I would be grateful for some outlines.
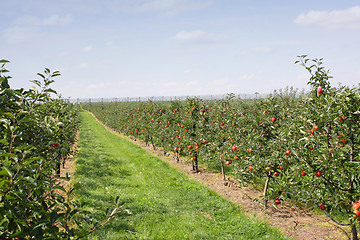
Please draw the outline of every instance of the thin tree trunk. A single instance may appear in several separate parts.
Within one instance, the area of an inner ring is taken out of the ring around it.
[[[197,174],[199,172],[198,167],[198,166],[197,151],[196,153],[195,151],[194,158],[195,158],[192,162],[193,168],[193,172],[194,170]]]
[[[154,150],[156,150],[156,148],[154,144],[152,136],[151,135],[150,140]]]
[[[356,224],[353,224],[352,229],[352,240],[359,240],[357,234]]]
[[[270,172],[267,172],[266,177],[267,177],[266,180],[264,187],[263,195],[265,199],[264,205],[265,203],[265,208],[267,208],[268,200],[266,197],[267,195],[267,191],[269,183],[270,177]]]
[[[266,197],[267,195],[267,191],[270,178],[270,172],[267,172],[267,176],[266,181],[264,187],[263,196]]]
[[[226,181],[225,171],[223,162],[221,160],[221,171],[223,178],[224,181]]]
[[[163,139],[161,142],[162,142],[163,152],[165,156],[167,154],[165,146]]]

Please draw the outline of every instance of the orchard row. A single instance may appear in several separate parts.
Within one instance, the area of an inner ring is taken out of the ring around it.
[[[306,68],[312,76],[309,81],[312,91],[307,95],[299,96],[293,91],[282,92],[265,99],[253,100],[234,99],[232,95],[222,100],[206,101],[191,97],[187,101],[114,103],[87,103],[82,106],[91,111],[104,123],[115,130],[145,141],[155,147],[161,147],[165,153],[172,152],[178,157],[185,156],[192,162],[194,172],[198,170],[198,163],[219,167],[225,177],[225,171],[230,171],[241,184],[263,184],[264,196],[278,204],[285,201],[300,204],[316,204],[322,210],[350,217],[352,224],[360,215],[359,208],[351,206],[359,201],[360,193],[360,98],[359,89],[340,86],[334,89],[330,86],[328,73],[322,66],[321,59],[312,60],[313,65],[307,66],[309,60],[302,56],[298,62]]]
[[[60,166],[68,155],[72,153],[72,149],[79,123],[78,114],[74,106],[60,99],[55,99],[50,96],[57,93],[48,86],[53,82],[53,78],[60,74],[56,72],[51,72],[47,68],[43,74],[37,74],[43,81],[33,80],[35,86],[32,90],[16,89],[10,88],[9,81],[11,77],[6,75],[8,71],[5,68],[6,60],[0,60],[0,75],[0,201],[0,239],[66,239],[70,236],[75,235],[74,224],[69,223],[77,210],[65,195],[65,190],[59,183]]]

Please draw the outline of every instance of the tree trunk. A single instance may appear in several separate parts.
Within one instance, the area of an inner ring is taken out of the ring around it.
[[[163,152],[165,156],[167,154],[165,146],[163,139],[161,142],[162,142]]]
[[[266,197],[267,193],[268,186],[270,178],[270,172],[267,172],[266,177],[267,177],[266,180],[264,187],[263,196]]]
[[[60,178],[61,170],[61,165],[60,160],[57,165],[57,173]]]
[[[154,138],[150,137],[150,140],[154,150],[156,150],[156,148],[154,144],[153,139]]]
[[[194,170],[197,174],[199,172],[198,167],[197,153],[195,151],[194,158],[195,158],[192,162],[193,168],[193,172]]]
[[[356,224],[353,224],[352,229],[352,240],[359,240],[357,234]]]
[[[264,202],[265,208],[267,208],[268,200],[266,197],[267,195],[267,191],[269,183],[270,177],[270,172],[267,172],[266,177],[267,177],[266,180],[264,187],[263,195],[265,199]]]
[[[224,166],[224,164],[221,160],[221,171],[223,178],[224,181],[226,181],[225,171]]]

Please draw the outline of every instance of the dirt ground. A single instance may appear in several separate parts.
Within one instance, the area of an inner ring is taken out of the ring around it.
[[[336,224],[327,217],[314,214],[309,211],[305,211],[300,209],[290,210],[291,206],[287,206],[282,204],[278,206],[278,209],[271,207],[265,210],[263,206],[256,201],[261,196],[261,192],[248,187],[240,187],[236,185],[234,180],[230,179],[224,182],[220,173],[214,173],[200,167],[200,173],[194,173],[192,170],[192,165],[183,158],[178,163],[174,156],[170,154],[164,155],[162,149],[153,150],[152,146],[147,146],[144,142],[135,140],[117,133],[115,133],[138,145],[154,155],[169,163],[177,169],[185,173],[190,177],[196,180],[225,197],[234,203],[242,206],[248,216],[255,214],[262,218],[266,222],[277,227],[286,235],[294,239],[301,240],[327,240],[331,239],[334,240],[351,239],[351,231],[349,227],[343,227]],[[67,172],[74,173],[74,158],[70,158],[65,164],[65,166],[62,170],[63,175]]]

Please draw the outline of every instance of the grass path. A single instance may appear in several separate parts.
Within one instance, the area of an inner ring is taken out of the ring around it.
[[[228,239],[286,239],[283,235],[277,230],[260,221],[254,216],[247,217],[243,214],[241,209],[194,180],[189,179],[185,174],[181,173],[163,161],[130,142],[108,131],[87,112],[81,112],[82,124],[79,142],[80,151],[77,158],[75,176],[77,199],[81,202],[86,202],[85,208],[96,213],[99,221],[104,218],[104,210],[109,207],[113,207],[111,203],[116,196],[120,196],[124,202],[128,202],[127,207],[133,213],[128,216],[119,215],[113,219],[102,228],[90,236],[89,239],[154,239],[158,240],[197,239],[215,240]]]

